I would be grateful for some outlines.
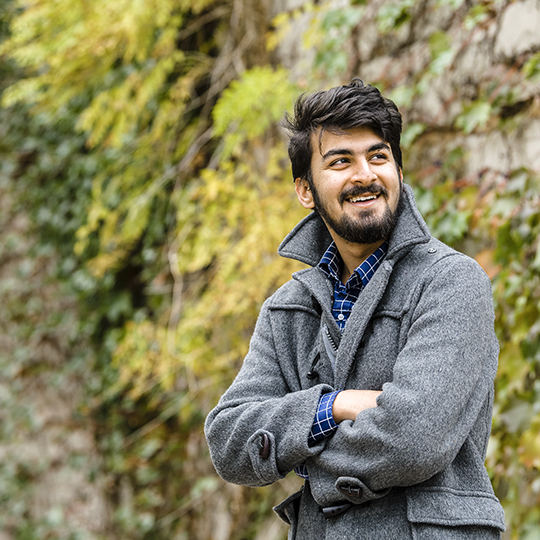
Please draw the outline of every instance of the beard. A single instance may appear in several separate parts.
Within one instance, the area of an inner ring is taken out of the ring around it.
[[[399,201],[394,212],[387,203],[383,216],[372,215],[370,209],[362,210],[362,215],[355,218],[343,213],[339,219],[334,219],[312,185],[311,189],[316,210],[326,224],[339,236],[348,242],[362,244],[373,244],[388,238],[395,227],[398,215]],[[347,199],[367,193],[371,193],[387,199],[388,192],[383,186],[372,185],[365,187],[356,186],[342,193],[340,197],[341,206]]]

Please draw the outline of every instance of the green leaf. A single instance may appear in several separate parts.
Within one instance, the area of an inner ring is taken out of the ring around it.
[[[527,79],[533,79],[537,78],[540,73],[540,52],[537,52],[528,59],[525,63],[522,68],[523,73]]]
[[[429,42],[429,46],[430,52],[432,59],[435,59],[443,53],[447,52],[450,48],[451,44],[450,39],[447,33],[443,31],[437,31],[430,35]]]
[[[479,128],[481,129],[485,127],[491,115],[491,107],[489,103],[484,101],[476,101],[463,107],[463,112],[456,118],[456,126],[461,129],[466,133],[470,133]]]
[[[489,19],[489,14],[491,7],[489,2],[484,4],[478,4],[471,7],[464,21],[464,25],[465,29],[469,31],[474,29],[479,24]]]
[[[410,147],[418,136],[422,134],[426,128],[425,124],[419,123],[410,123],[407,127],[403,132],[401,143],[402,147],[406,149]]]
[[[281,118],[285,110],[291,107],[297,91],[295,86],[290,82],[288,72],[284,69],[273,69],[268,66],[254,68],[243,73],[241,79],[232,83],[225,91],[213,110],[214,128],[215,135],[224,135],[224,144],[223,157],[225,158],[238,149],[239,145],[248,139],[257,137],[263,134],[271,124]]]
[[[381,33],[386,34],[396,30],[411,19],[411,12],[415,4],[415,0],[399,0],[399,1],[383,3],[377,14],[377,25],[378,29]]]

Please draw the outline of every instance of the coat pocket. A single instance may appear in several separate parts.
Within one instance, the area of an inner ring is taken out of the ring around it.
[[[414,540],[430,540],[434,539],[455,540],[466,538],[478,540],[494,540],[500,538],[500,532],[505,530],[504,512],[497,498],[489,493],[457,490],[446,488],[427,488],[419,490],[409,490],[407,494],[407,516],[412,528]]]

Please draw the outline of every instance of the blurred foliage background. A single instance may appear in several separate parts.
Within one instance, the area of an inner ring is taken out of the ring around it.
[[[306,212],[296,203],[280,120],[301,92],[327,88],[359,76],[393,98],[404,115],[405,180],[413,186],[419,206],[434,235],[477,259],[492,278],[501,351],[488,469],[507,516],[507,539],[540,540],[540,36],[537,31],[540,12],[537,0],[279,0],[0,0],[1,77],[0,248],[0,465],[0,540],[87,539],[269,540],[286,539],[286,530],[270,509],[301,484],[293,474],[268,489],[249,489],[225,484],[214,474],[202,432],[203,420],[240,367],[261,303],[300,266],[276,256],[277,245]]]

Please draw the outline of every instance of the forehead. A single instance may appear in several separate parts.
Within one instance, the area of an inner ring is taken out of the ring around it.
[[[321,129],[311,134],[312,154],[312,158],[320,158],[326,154],[329,150],[341,148],[357,152],[367,151],[373,145],[387,142],[368,128],[359,127],[345,130],[337,130]]]

